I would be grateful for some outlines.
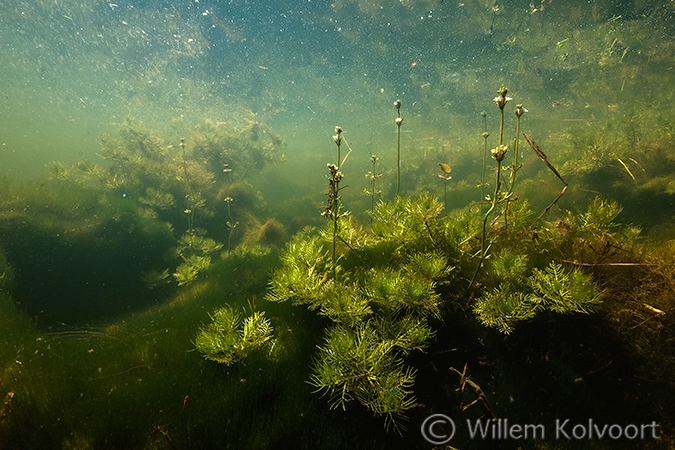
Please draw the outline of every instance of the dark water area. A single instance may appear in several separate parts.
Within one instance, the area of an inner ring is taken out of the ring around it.
[[[675,447],[675,205],[675,88],[675,4],[667,0],[285,1],[231,0],[132,1],[0,0],[0,398],[0,448],[457,449],[665,449]]]

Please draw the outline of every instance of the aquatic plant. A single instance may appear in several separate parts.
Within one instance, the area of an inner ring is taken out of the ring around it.
[[[202,327],[194,342],[196,349],[207,359],[228,365],[242,361],[253,352],[262,348],[270,356],[275,348],[276,341],[273,335],[273,329],[269,320],[265,318],[265,312],[255,312],[242,320],[242,312],[229,305],[214,310],[210,317],[212,322]]]
[[[501,164],[505,157],[509,147],[500,144],[499,146],[491,150],[492,157],[497,161],[495,189],[490,206],[487,211],[483,216],[481,236],[480,237],[481,246],[479,254],[479,261],[473,276],[469,283],[469,291],[476,280],[484,261],[487,259],[490,247],[487,243],[487,225],[490,216],[500,202],[506,199],[500,196],[501,180],[500,181],[501,171]]]
[[[500,110],[500,117],[499,140],[499,146],[503,145],[504,127],[504,109],[506,105],[512,98],[507,96],[508,90],[504,85],[498,91],[498,96],[493,100],[496,105]]]
[[[186,215],[188,224],[187,229],[187,234],[194,234],[194,221],[195,209],[197,205],[196,199],[193,190],[187,166],[187,161],[185,149],[185,138],[181,137],[179,146],[181,147],[182,161],[182,165],[186,192],[184,196],[185,197],[186,205],[184,212]],[[202,206],[201,201],[199,206]]]
[[[509,90],[503,86],[498,91],[498,95],[493,101],[500,110],[500,120],[499,145],[491,150],[492,157],[497,161],[495,188],[493,196],[490,200],[490,206],[483,217],[481,235],[480,239],[481,245],[478,264],[472,278],[469,283],[469,291],[476,280],[484,261],[488,256],[490,246],[487,243],[487,225],[490,216],[498,204],[504,201],[508,201],[511,195],[510,191],[500,196],[502,161],[505,159],[508,149],[507,145],[503,145],[504,123],[504,109],[508,101],[513,100],[506,95]],[[487,143],[487,136],[484,135],[486,140]]]
[[[276,248],[282,246],[286,233],[284,227],[279,221],[274,218],[269,218],[263,223],[251,214],[247,214],[247,224],[240,245],[250,247],[256,245],[268,246]]]
[[[234,200],[232,197],[228,196],[224,198],[224,201],[227,205],[227,212],[228,216],[226,221],[226,225],[228,230],[227,249],[229,252],[232,246],[231,242],[233,233],[239,222],[233,219],[232,212],[232,204]]]
[[[240,215],[260,208],[260,203],[246,183],[242,182],[252,170],[261,170],[265,165],[283,160],[279,153],[284,145],[283,140],[265,125],[256,121],[249,121],[239,127],[227,122],[216,122],[205,120],[192,127],[182,127],[182,136],[161,135],[144,127],[140,121],[128,115],[118,127],[117,135],[101,134],[99,156],[112,164],[105,168],[87,161],[79,161],[70,166],[54,162],[51,167],[53,177],[119,195],[131,202],[137,202],[159,219],[170,223],[181,235],[183,231],[192,232],[204,227],[213,237],[228,233],[228,249],[234,245],[233,237]],[[236,211],[232,210],[235,198],[238,206]]]
[[[506,203],[503,209],[492,221],[492,225],[503,215],[504,231],[507,230],[509,217],[514,210],[512,203],[517,172],[520,168],[517,154],[513,156],[513,164],[510,168],[511,172],[508,190],[502,191],[501,173],[503,168],[502,164],[508,151],[508,146],[503,144],[504,124],[504,108],[511,98],[507,96],[508,90],[505,86],[498,90],[498,95],[493,101],[500,110],[500,128],[499,145],[491,150],[492,157],[497,161],[496,173],[496,183],[493,196],[489,199],[490,205],[483,217],[480,238],[481,246],[478,252],[478,264],[469,283],[469,292],[474,284],[485,261],[489,256],[489,252],[492,244],[487,242],[488,223],[490,216],[499,204]],[[521,133],[535,153],[564,185],[560,193],[541,213],[529,226],[528,230],[532,230],[537,222],[557,203],[567,190],[567,183],[551,163],[538,145],[528,136],[520,131],[520,118],[527,110],[519,103],[514,111],[517,118],[516,131],[516,137],[514,141],[514,152],[518,154],[519,138]],[[527,211],[527,205],[522,205],[521,211]],[[522,220],[518,218],[514,220]]]
[[[342,213],[341,197],[339,195],[340,188],[339,184],[344,175],[340,170],[343,160],[341,160],[341,152],[342,134],[343,130],[340,126],[336,126],[333,139],[337,147],[337,164],[329,163],[327,165],[330,173],[330,177],[326,194],[328,198],[323,215],[327,216],[333,223],[332,238],[332,253],[333,277],[336,278],[337,274],[337,264],[336,247],[338,235],[338,223],[340,218],[349,214],[348,212]]]
[[[590,202],[585,212],[578,214],[572,216],[572,220],[577,229],[601,235],[618,226],[614,219],[622,212],[623,208],[617,201],[605,199],[600,196],[596,196]]]
[[[232,213],[232,204],[234,200],[231,195],[232,175],[232,170],[227,163],[223,165],[223,171],[226,181],[224,202],[227,204],[227,219],[225,223],[227,227],[228,234],[227,245],[227,249],[228,253],[231,250],[233,233],[239,222],[234,219]]]
[[[512,192],[515,185],[516,178],[516,174],[520,168],[518,161],[519,153],[519,140],[521,125],[521,116],[528,111],[522,104],[518,104],[515,110],[515,114],[517,118],[515,135],[514,148],[513,162],[511,168],[511,174],[509,184],[509,188],[508,193]]]
[[[170,278],[169,269],[165,269],[161,270],[153,270],[142,273],[141,279],[145,285],[148,289],[152,289],[170,283]]]
[[[382,176],[382,174],[376,172],[376,164],[379,158],[375,155],[371,155],[370,160],[372,164],[372,170],[366,174],[366,178],[370,180],[370,189],[364,189],[364,194],[371,197],[371,211],[375,210],[374,209],[375,203],[375,196],[381,194],[381,190],[376,188],[376,180]]]
[[[445,227],[446,223],[440,220],[443,206],[435,197],[428,193],[423,193],[418,198],[400,197],[392,202],[381,202],[376,205],[375,211],[371,214],[372,220],[372,233],[379,240],[386,243],[392,247],[390,251],[397,257],[403,257],[407,254],[419,252],[432,252],[444,248]]]
[[[221,249],[223,245],[210,238],[198,235],[195,233],[186,232],[181,238],[178,243],[177,251],[178,255],[183,261],[176,269],[173,275],[179,286],[188,284],[196,280],[199,273],[205,271],[211,266],[212,260],[212,255]]]
[[[356,400],[378,415],[385,415],[385,427],[392,426],[400,432],[401,422],[406,411],[416,406],[416,401],[412,393],[416,370],[404,366],[401,359],[395,356],[396,343],[390,340],[383,340],[377,331],[366,322],[353,329],[337,325],[327,332],[324,345],[319,348],[319,356],[313,367],[310,383],[319,391],[328,395],[331,409],[341,408],[346,410],[346,404],[352,400]]]
[[[443,174],[438,173],[438,177],[444,180],[444,211],[448,212],[447,211],[447,182],[453,177],[450,174],[452,170],[451,166],[445,163],[439,163],[439,166],[443,172]]]
[[[398,196],[400,191],[401,160],[401,154],[400,152],[401,148],[400,144],[401,130],[401,126],[404,120],[401,116],[400,110],[402,103],[400,99],[397,99],[394,104],[397,110],[397,118],[395,119],[395,123],[397,127],[397,173],[396,196]]]
[[[552,262],[545,270],[533,269],[532,275],[523,281],[506,278],[499,287],[485,294],[474,303],[473,310],[474,314],[483,325],[495,328],[506,335],[514,331],[515,323],[530,319],[543,312],[548,311],[560,314],[583,313],[587,314],[597,310],[600,304],[602,295],[589,276],[578,269],[564,270],[561,265]]]
[[[482,110],[481,115],[484,120],[484,130],[482,134],[484,141],[483,152],[482,165],[481,180],[480,184],[481,192],[480,203],[482,204],[486,199],[485,188],[489,186],[485,179],[486,177],[487,162],[488,144],[488,139],[490,135],[488,130],[487,119],[487,112]]]
[[[340,232],[341,253],[336,261],[331,254],[335,243],[331,225],[319,235],[309,228],[292,238],[280,255],[282,264],[273,272],[267,299],[276,302],[288,301],[308,308],[330,319],[336,324],[327,331],[325,344],[320,348],[318,358],[313,367],[310,382],[330,397],[331,407],[344,407],[350,400],[357,400],[376,414],[385,416],[385,425],[400,430],[400,421],[415,402],[412,392],[415,370],[405,366],[403,358],[412,351],[424,348],[434,334],[429,320],[440,319],[441,298],[435,291],[436,283],[448,276],[451,270],[446,260],[433,243],[433,233],[444,234],[437,224],[442,206],[428,194],[415,201],[397,196],[395,203],[379,202],[372,213],[373,234],[357,225],[352,217],[341,221]]]

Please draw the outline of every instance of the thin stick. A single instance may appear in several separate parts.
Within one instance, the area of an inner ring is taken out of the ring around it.
[[[563,188],[559,195],[555,198],[553,202],[547,206],[544,210],[532,223],[528,229],[531,230],[534,226],[544,215],[550,211],[550,210],[565,193],[567,189],[567,185],[563,187]]]
[[[529,230],[533,229],[534,225],[550,210],[565,193],[567,189],[568,184],[562,177],[549,161],[547,157],[538,145],[528,136],[524,133],[521,133],[524,137],[530,146],[537,155],[546,165],[557,177],[564,185],[564,186],[559,195],[555,198],[551,204],[547,206],[544,210],[533,222],[528,229]]]
[[[528,136],[524,133],[521,133],[525,138],[530,146],[540,158],[547,166],[561,181],[566,187],[568,184],[557,171],[548,160],[546,156],[539,146]]]
[[[460,376],[460,390],[463,391],[465,385],[469,385],[473,389],[476,396],[476,400],[463,408],[464,411],[469,407],[478,402],[480,403],[484,411],[490,415],[494,419],[498,418],[496,414],[490,405],[488,401],[486,396],[482,390],[479,385],[474,382],[466,375],[468,363],[464,365],[463,373],[453,367],[449,367],[450,370]]]
[[[642,263],[587,263],[579,262],[575,260],[560,260],[563,262],[568,263],[574,265],[587,267],[604,266],[632,267],[649,266],[658,266],[658,264]]]

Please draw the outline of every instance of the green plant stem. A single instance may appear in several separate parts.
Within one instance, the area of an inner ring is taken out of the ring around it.
[[[375,181],[376,179],[376,164],[377,160],[375,156],[371,155],[372,166],[371,179],[371,212],[375,211],[374,210],[374,200],[376,193]]]
[[[396,194],[397,198],[399,196],[400,186],[400,175],[401,170],[400,151],[400,144],[401,128],[399,124],[397,127],[397,181]]]
[[[334,224],[333,229],[332,254],[332,263],[333,279],[336,280],[337,272],[337,262],[336,249],[338,233],[338,223],[340,211],[339,186],[339,179],[333,174],[334,194],[333,209],[331,215]],[[337,149],[337,168],[339,173],[341,162],[341,140],[339,137],[336,141]],[[338,132],[338,137],[341,135]]]
[[[333,219],[334,225],[333,230],[332,259],[333,279],[336,280],[336,274],[337,272],[336,267],[337,263],[336,256],[336,241],[338,233],[338,222],[340,209],[339,206],[339,180],[335,180],[335,188],[336,196],[334,204],[334,210]],[[337,162],[338,170],[340,169],[341,161],[341,146],[339,142],[337,145]]]
[[[337,163],[336,163],[338,171],[340,170],[341,166],[341,141],[338,141],[337,144]]]
[[[336,280],[336,276],[337,272],[336,267],[337,262],[336,259],[336,241],[338,234],[338,217],[334,216],[333,220],[334,224],[333,231],[332,254],[332,262],[333,280]]]
[[[401,130],[401,126],[403,122],[400,111],[401,105],[401,101],[397,100],[394,104],[397,110],[397,119],[394,121],[397,126],[397,178],[396,197],[400,196],[399,195],[400,189],[400,175],[401,169],[400,146]]]
[[[518,114],[517,118],[516,129],[516,136],[514,144],[514,154],[509,183],[509,187],[508,191],[506,195],[506,206],[504,212],[504,223],[506,229],[508,226],[508,217],[509,213],[510,197],[513,191],[515,184],[516,178],[516,174],[519,169],[518,165],[518,161],[520,126],[520,117]]]
[[[503,108],[504,107],[500,108],[501,117],[500,118],[500,124],[499,141],[499,145],[503,145],[503,141],[504,123],[504,110]]]
[[[485,189],[486,185],[485,181],[487,162],[488,144],[487,139],[488,141],[488,136],[484,136],[484,141],[483,164],[481,183],[481,203],[485,201]]]
[[[509,185],[509,189],[508,193],[511,193],[515,184],[516,178],[516,173],[518,169],[519,138],[520,132],[520,116],[518,116],[516,126],[516,136],[514,146],[514,154]]]
[[[188,231],[191,235],[194,231],[194,209],[192,206],[192,190],[188,172],[187,167],[186,155],[185,148],[185,139],[181,138],[180,146],[182,150],[182,162],[186,184],[187,191],[186,196],[186,210],[188,222]]]
[[[497,161],[496,181],[495,190],[491,205],[484,217],[482,226],[481,245],[480,258],[475,272],[468,287],[467,292],[472,288],[479,273],[483,263],[487,257],[486,237],[487,231],[487,225],[490,214],[494,211],[498,202],[498,198],[500,187],[500,182],[501,162]]]
[[[228,236],[227,249],[228,253],[230,252],[231,248],[231,242],[232,234],[234,229],[237,225],[238,223],[234,221],[234,220],[231,213],[231,205],[232,199],[229,197],[227,197],[227,203],[228,215],[229,219],[227,223],[227,224],[229,231]]]

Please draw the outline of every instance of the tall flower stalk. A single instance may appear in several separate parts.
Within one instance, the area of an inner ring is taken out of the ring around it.
[[[232,170],[229,166],[229,164],[224,164],[223,172],[224,172],[227,178],[227,188],[226,192],[227,194],[224,200],[227,204],[228,218],[226,224],[228,228],[228,236],[227,251],[230,252],[231,248],[231,244],[232,236],[234,229],[240,223],[234,220],[231,211],[231,206],[234,199],[229,195],[230,191],[231,181],[231,176]]]
[[[401,116],[400,109],[402,103],[400,99],[397,99],[394,104],[397,110],[397,118],[395,119],[395,123],[397,127],[397,177],[396,196],[399,197],[400,187],[401,163],[400,150],[401,126],[404,120]]]
[[[332,263],[333,279],[336,279],[337,271],[337,266],[336,245],[338,233],[338,219],[342,216],[339,192],[340,189],[339,184],[343,177],[342,171],[340,173],[341,158],[342,128],[336,125],[333,139],[337,147],[337,164],[329,163],[327,165],[331,176],[326,194],[328,197],[326,206],[323,215],[329,217],[333,222],[332,257]]]
[[[443,174],[439,173],[438,177],[444,180],[444,210],[447,214],[447,183],[453,178],[450,174],[452,170],[451,166],[445,163],[439,163],[439,166],[443,172]]]
[[[519,139],[521,124],[521,116],[528,111],[522,104],[518,104],[515,110],[515,114],[517,118],[516,125],[516,133],[514,145],[514,149],[513,164],[511,169],[511,173],[509,185],[509,193],[511,193],[514,187],[516,179],[516,172],[520,169],[518,160],[519,154]]]
[[[484,138],[483,159],[481,181],[480,188],[481,186],[481,195],[480,204],[486,200],[485,188],[489,185],[485,182],[487,164],[488,142],[488,138],[490,135],[487,128],[487,112],[482,110],[481,115],[484,120],[484,130],[481,136]]]
[[[504,123],[504,109],[508,101],[513,99],[507,96],[508,89],[503,86],[498,90],[498,96],[494,98],[495,104],[499,107],[500,111],[500,121],[499,142],[499,146],[503,145]]]
[[[371,155],[372,170],[366,174],[366,178],[370,180],[370,189],[364,189],[364,194],[371,197],[371,212],[375,211],[374,210],[374,204],[375,196],[381,193],[381,190],[376,188],[376,180],[382,176],[382,174],[376,172],[376,164],[379,158],[375,155]]]
[[[180,144],[182,155],[182,163],[184,175],[186,186],[186,192],[185,196],[186,202],[186,208],[184,211],[187,217],[188,226],[187,229],[187,233],[191,235],[194,234],[194,214],[195,214],[193,202],[194,198],[192,192],[192,188],[188,171],[187,166],[187,160],[185,146],[185,138],[180,138]]]
[[[481,247],[478,265],[469,285],[469,290],[473,286],[483,264],[487,258],[490,246],[487,243],[487,225],[490,216],[495,209],[498,203],[508,198],[508,194],[500,199],[501,175],[502,163],[505,159],[508,148],[503,142],[504,120],[504,110],[506,103],[512,99],[506,95],[509,90],[505,87],[501,87],[498,91],[498,96],[494,98],[494,102],[500,110],[500,122],[499,145],[491,150],[492,157],[497,161],[496,180],[494,194],[491,200],[490,206],[483,218],[481,237]]]
[[[509,147],[500,144],[498,147],[492,149],[491,152],[492,156],[497,162],[495,189],[493,197],[492,196],[490,207],[484,216],[482,225],[481,246],[478,265],[469,285],[469,289],[473,286],[483,264],[488,255],[489,250],[489,246],[486,241],[487,233],[487,224],[490,216],[500,201],[501,171],[501,164],[505,157]]]

